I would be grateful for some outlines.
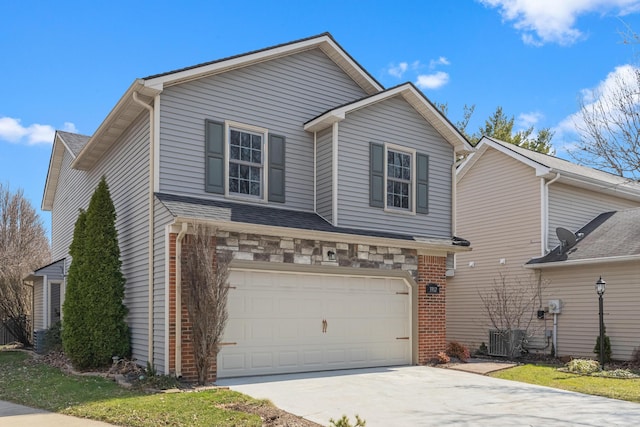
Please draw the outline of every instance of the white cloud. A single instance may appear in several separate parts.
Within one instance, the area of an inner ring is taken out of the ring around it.
[[[513,27],[522,32],[523,43],[539,46],[545,43],[557,43],[561,45],[571,45],[583,37],[583,33],[574,26],[578,16],[589,13],[610,14],[621,16],[640,11],[640,0],[477,0],[488,7],[499,8],[503,21],[513,21]]]
[[[52,143],[55,135],[55,130],[51,125],[33,124],[27,126],[23,126],[20,119],[8,117],[0,117],[0,140],[5,140],[14,143],[22,143],[28,145],[33,145],[43,143]],[[75,125],[70,122],[65,122],[63,128],[65,131],[77,133],[78,131]]]
[[[440,56],[437,60],[431,60],[429,64],[429,68],[432,69],[440,65],[450,65],[450,64],[449,60],[445,57],[444,56]]]
[[[534,126],[544,117],[542,113],[536,112],[532,112],[528,113],[521,113],[518,117],[518,121],[517,123],[521,128],[526,129],[532,126]]]
[[[401,78],[408,68],[408,63],[406,62],[402,62],[397,65],[393,64],[390,65],[387,71],[390,75],[397,78]]]
[[[420,89],[437,89],[443,86],[448,83],[449,79],[449,74],[441,71],[439,71],[432,74],[424,75],[420,75],[417,77],[416,84]]]

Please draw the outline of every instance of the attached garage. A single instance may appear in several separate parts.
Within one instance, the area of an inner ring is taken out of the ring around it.
[[[406,280],[398,277],[373,277],[362,275],[329,274],[250,270],[232,270],[229,282],[231,286],[228,303],[229,317],[217,363],[218,378],[268,374],[300,372],[412,364],[412,292]]]

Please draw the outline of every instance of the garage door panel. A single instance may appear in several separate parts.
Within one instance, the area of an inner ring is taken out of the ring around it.
[[[219,378],[237,376],[407,364],[411,362],[411,340],[397,340],[396,337],[410,337],[410,299],[407,286],[402,280],[397,279],[261,272],[232,271],[231,281],[234,285],[229,294],[229,317],[224,340],[238,345],[224,346],[219,354],[218,373]],[[326,329],[323,333],[323,320],[327,320]]]

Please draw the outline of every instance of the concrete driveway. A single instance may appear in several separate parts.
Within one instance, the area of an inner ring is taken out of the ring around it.
[[[101,427],[108,427],[112,425],[102,422],[69,416],[32,408],[4,401],[0,401],[0,427]]]
[[[257,398],[266,398],[282,409],[326,426],[331,418],[337,419],[346,413],[353,421],[355,413],[365,419],[367,427],[386,426],[620,426],[640,425],[640,404],[621,401],[498,379],[470,373],[438,368],[412,366],[408,367],[365,369],[303,374],[268,376],[221,380],[216,383]]]

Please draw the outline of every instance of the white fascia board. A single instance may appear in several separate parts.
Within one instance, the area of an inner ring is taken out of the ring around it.
[[[622,184],[617,184],[600,180],[596,178],[592,178],[577,174],[554,169],[553,171],[561,174],[559,182],[571,185],[577,187],[585,188],[591,190],[637,201],[640,200],[640,189],[636,189]]]
[[[64,157],[64,150],[66,149],[71,155],[74,160],[75,158],[74,154],[64,142],[60,135],[56,132],[54,139],[45,185],[41,207],[42,211],[51,211],[53,207],[53,203],[59,177],[61,165]]]
[[[398,239],[340,233],[285,227],[267,226],[263,225],[219,220],[212,220],[200,218],[174,217],[172,232],[179,229],[181,223],[196,223],[209,224],[227,231],[261,234],[292,238],[332,241],[359,244],[415,249],[422,255],[446,256],[447,253],[468,252],[472,248],[453,245],[450,240],[427,239],[417,238],[413,240]]]
[[[263,50],[243,55],[197,67],[160,76],[145,81],[145,86],[160,90],[167,86],[173,85],[230,70],[243,67],[273,59],[316,48],[320,48],[355,80],[361,80],[367,87],[363,88],[369,93],[379,91],[383,89],[375,80],[327,35]]]
[[[627,255],[625,256],[620,256],[596,258],[581,259],[534,264],[524,264],[523,267],[527,269],[538,270],[587,265],[594,265],[608,263],[633,262],[640,261],[640,255]]]
[[[500,144],[493,142],[490,138],[483,137],[477,145],[476,148],[480,148],[480,146],[486,144],[502,153],[507,155],[535,169],[536,175],[537,177],[541,177],[549,175],[551,176],[553,169],[549,167],[532,160],[514,151],[507,148]]]
[[[481,147],[475,149],[475,151],[470,154],[455,171],[456,177],[456,181],[459,183],[464,176],[466,174],[488,149],[488,146],[483,144]]]

